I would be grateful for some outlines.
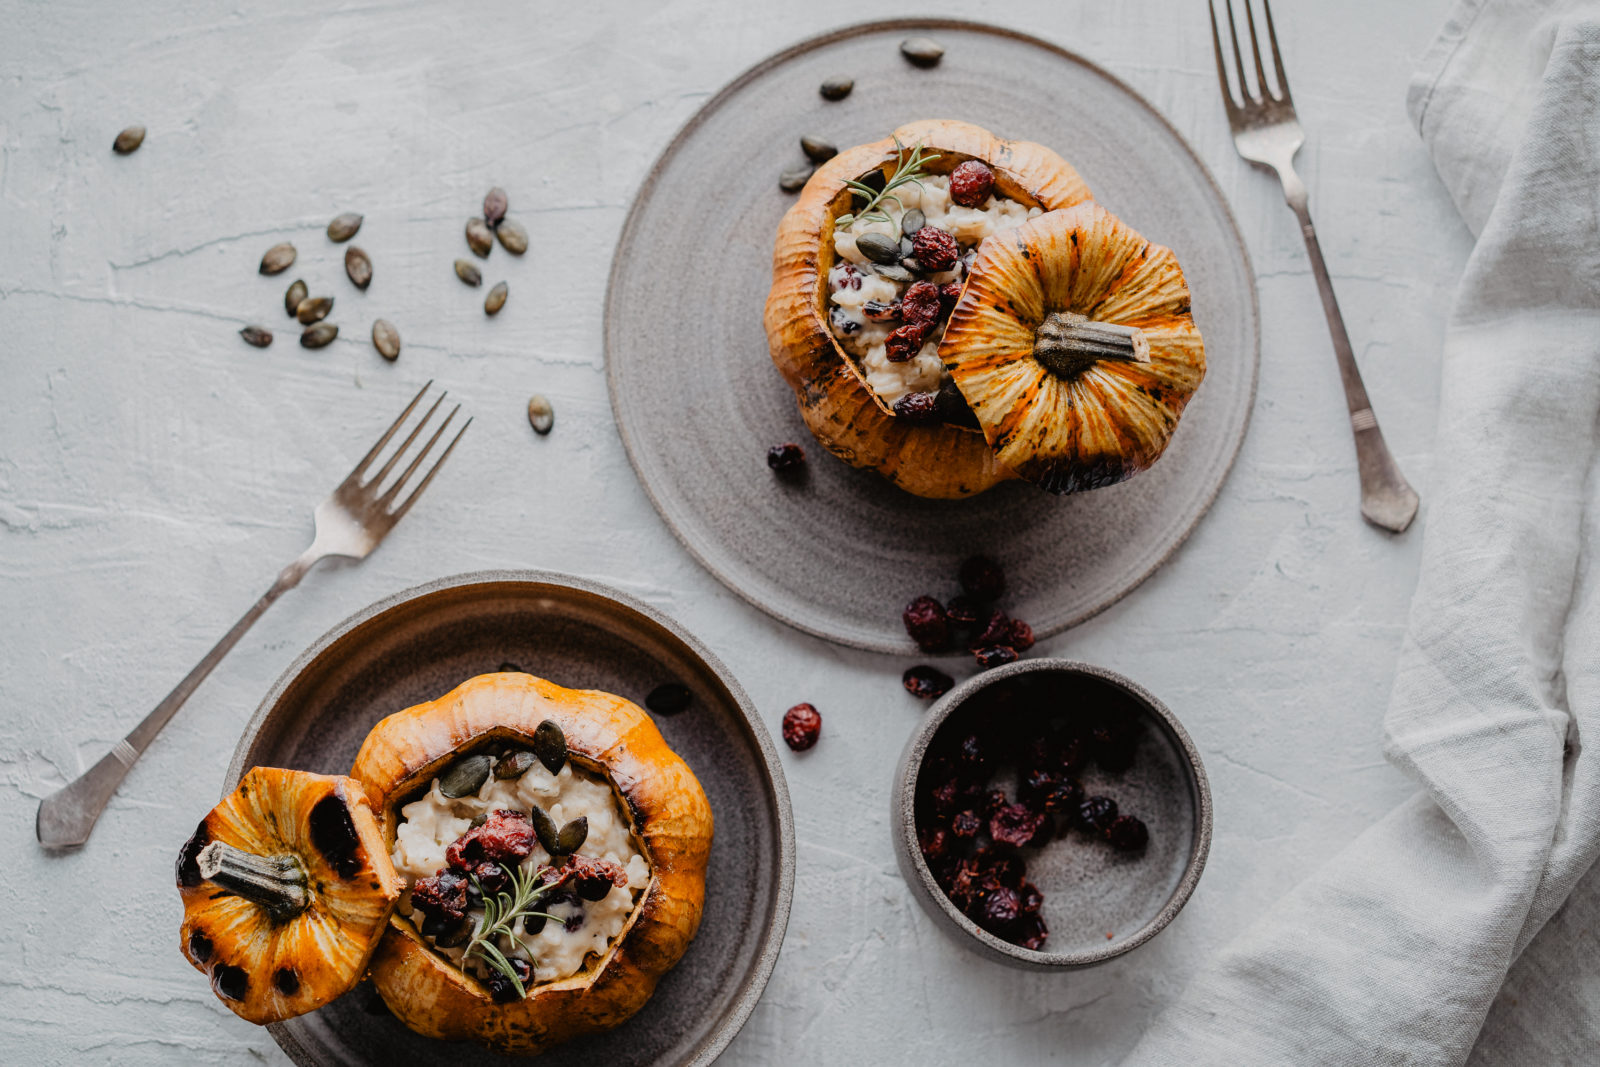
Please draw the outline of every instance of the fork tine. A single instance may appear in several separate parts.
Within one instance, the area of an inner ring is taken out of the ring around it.
[[[376,489],[388,475],[400,458],[404,455],[439,408],[448,393],[448,390],[439,396],[406,438],[395,450],[377,474],[364,483],[364,488]]]
[[[1238,109],[1228,79],[1225,60],[1220,39],[1214,5],[1214,0],[1208,0],[1215,57],[1220,85],[1227,112],[1231,118]]]
[[[393,509],[391,516],[394,521],[398,521],[411,507],[429,485],[473,420],[469,417],[436,462],[412,493],[400,504]]]
[[[1238,79],[1240,96],[1245,108],[1257,102],[1249,89],[1242,57],[1231,0],[1224,0],[1227,10],[1230,35],[1233,47],[1233,52]]]
[[[1257,78],[1257,83],[1260,96],[1264,99],[1273,99],[1273,95],[1269,87],[1262,61],[1262,56],[1253,16],[1253,5],[1252,0],[1244,0],[1247,17],[1247,22],[1252,48],[1252,55]]]
[[[358,463],[345,480],[345,484],[357,482],[360,475],[371,463],[413,410],[434,382],[430,379],[367,453]]]
[[[384,507],[390,505],[433,448],[460,409],[461,405],[457,404],[433,433],[424,446],[387,491],[379,498],[378,503]]]
[[[1276,37],[1275,30],[1268,0],[1262,0],[1265,15],[1269,41],[1273,57],[1278,88],[1281,99],[1285,102],[1291,102],[1290,92],[1285,71]]]

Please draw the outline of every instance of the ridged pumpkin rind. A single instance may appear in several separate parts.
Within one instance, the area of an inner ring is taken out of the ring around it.
[[[763,316],[772,360],[795,391],[803,420],[822,445],[851,465],[873,469],[903,490],[929,498],[959,498],[979,493],[1013,477],[978,433],[947,425],[915,425],[896,417],[865,381],[853,359],[837,343],[827,322],[827,274],[835,261],[832,239],[834,220],[848,209],[850,197],[845,183],[895,159],[895,138],[907,148],[919,144],[942,155],[929,169],[944,174],[967,159],[981,159],[994,170],[999,193],[1048,211],[1087,201],[1091,192],[1070,164],[1048,148],[1030,142],[1002,140],[983,128],[951,120],[921,120],[899,127],[891,138],[845,150],[817,169],[779,225],[774,251],[773,280]]]
[[[1190,313],[1190,295],[1174,253],[1151,242],[1093,202],[1042,215],[983,243],[939,347],[940,357],[971,406],[999,460],[1018,475],[1056,493],[1068,493],[1118,483],[1153,465],[1168,445],[1184,409],[1205,375],[1205,349]],[[1101,361],[1069,380],[1054,376],[1032,357],[1036,329],[1051,312],[1070,311],[1094,320],[1140,328],[1149,343],[1149,363]]]
[[[553,719],[565,732],[570,758],[609,779],[630,813],[635,837],[643,846],[653,876],[608,952],[568,979],[534,986],[522,1001],[496,1004],[477,980],[468,977],[427,946],[410,922],[394,915],[370,965],[374,985],[395,1016],[414,1031],[436,1038],[471,1040],[503,1053],[531,1055],[570,1039],[617,1025],[645,1005],[660,978],[683,956],[700,925],[713,822],[709,801],[690,768],[669,748],[648,714],[627,700],[604,692],[571,690],[531,675],[504,673],[474,677],[437,700],[406,709],[382,720],[365,739],[351,772],[370,792],[387,842],[393,843],[398,817],[394,807],[436,776],[457,752],[496,738],[528,744],[540,721]]]

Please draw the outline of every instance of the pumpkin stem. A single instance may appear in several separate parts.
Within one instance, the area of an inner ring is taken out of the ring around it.
[[[216,840],[202,849],[197,858],[198,869],[203,877],[269,909],[280,919],[290,917],[304,911],[309,905],[308,878],[300,860],[294,853],[259,857]]]
[[[1050,372],[1063,380],[1073,378],[1102,360],[1142,363],[1150,362],[1148,341],[1139,328],[1089,320],[1086,316],[1070,312],[1051,312],[1035,332],[1034,358]]]

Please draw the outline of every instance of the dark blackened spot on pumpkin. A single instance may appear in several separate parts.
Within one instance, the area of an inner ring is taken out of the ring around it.
[[[219,891],[212,893],[208,899],[215,900],[229,897],[234,895],[230,890],[220,890]]]
[[[275,972],[273,980],[274,985],[283,996],[294,996],[300,988],[300,981],[295,971],[289,967],[282,967]]]
[[[201,930],[197,929],[191,933],[188,943],[189,955],[196,961],[202,963],[208,962],[213,952],[213,943]]]
[[[309,817],[309,824],[312,843],[342,878],[351,878],[360,868],[359,852],[360,844],[347,804],[339,795],[330,793],[314,806]]]
[[[176,878],[179,888],[191,888],[200,884],[203,879],[199,871],[197,863],[199,852],[211,842],[211,836],[205,823],[201,822],[192,836],[182,847],[176,863]]]
[[[248,976],[241,967],[220,963],[211,971],[211,983],[214,991],[218,996],[228,1000],[241,1001],[245,999],[248,993]]]

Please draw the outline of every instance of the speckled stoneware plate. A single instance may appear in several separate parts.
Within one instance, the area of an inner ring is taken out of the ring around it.
[[[608,377],[617,424],[639,478],[667,523],[702,565],[751,603],[801,629],[850,646],[895,653],[912,652],[898,611],[913,595],[949,595],[959,560],[979,550],[1003,561],[1012,587],[1007,606],[1042,635],[1055,633],[1107,607],[1155,570],[1183,540],[1213,500],[1242,442],[1253,401],[1258,361],[1258,316],[1253,273],[1229,209],[1208,172],[1177,132],[1135,92],[1093,64],[1040,39],[965,21],[916,20],[867,24],[812,39],[760,63],[718,94],[682,130],[649,173],[626,222],[613,263],[605,320]],[[775,229],[794,197],[777,189],[778,172],[803,162],[797,139],[813,131],[844,147],[882,138],[901,123],[920,118],[955,118],[1057,149],[1080,171],[1099,201],[1149,238],[1174,248],[1192,290],[1194,317],[1205,339],[1209,370],[1164,457],[1149,471],[1122,485],[1064,498],[1015,482],[962,502],[920,500],[831,457],[804,428],[792,392],[771,363],[762,323]],[[777,484],[764,462],[767,446],[792,439],[808,446],[810,477],[801,488]],[[938,67],[924,71],[902,60],[897,45],[911,32],[932,35],[948,50]],[[842,74],[855,78],[855,91],[843,102],[826,103],[817,92],[823,79]]]
[[[679,681],[693,690],[694,703],[681,715],[653,716],[670,746],[686,760],[706,789],[716,822],[702,925],[687,953],[637,1015],[611,1031],[563,1045],[538,1058],[542,1067],[710,1064],[735,1035],[761,995],[780,949],[790,908],[795,850],[788,794],[775,748],[741,687],[697,640],[651,608],[605,586],[553,573],[477,572],[440,580],[390,597],[353,616],[315,642],[275,684],[244,733],[230,767],[225,794],[251,766],[269,765],[345,774],[369,728],[387,714],[443,694],[460,682],[508,663],[568,687],[602,689],[641,703],[652,688],[665,681]],[[269,1028],[282,1048],[300,1065],[470,1065],[527,1062],[414,1035],[389,1014],[366,984],[321,1010]]]

